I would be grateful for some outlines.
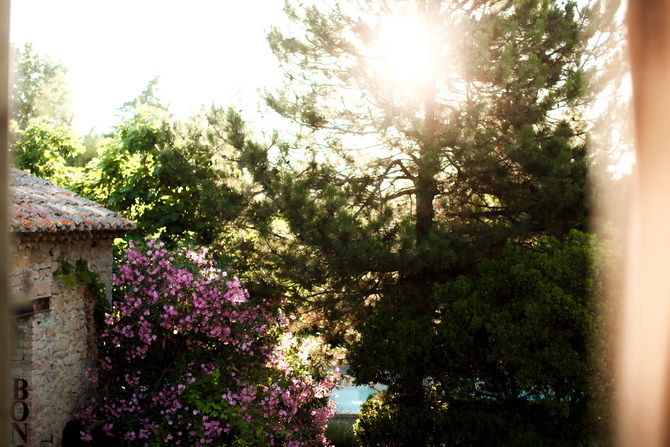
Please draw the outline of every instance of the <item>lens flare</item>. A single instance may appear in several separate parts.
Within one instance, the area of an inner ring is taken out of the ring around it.
[[[430,47],[426,27],[418,21],[393,17],[383,22],[379,28],[378,39],[381,56],[381,70],[394,84],[407,87],[417,87],[423,83],[430,67]]]

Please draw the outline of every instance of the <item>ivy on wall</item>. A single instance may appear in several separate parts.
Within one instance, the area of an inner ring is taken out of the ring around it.
[[[79,285],[85,285],[93,300],[94,307],[93,312],[94,321],[97,332],[104,322],[105,315],[110,309],[110,304],[105,293],[106,287],[100,280],[100,275],[90,270],[87,259],[79,259],[73,264],[67,260],[62,255],[58,259],[60,266],[54,273],[54,277],[60,277],[64,286],[69,287],[75,287]]]

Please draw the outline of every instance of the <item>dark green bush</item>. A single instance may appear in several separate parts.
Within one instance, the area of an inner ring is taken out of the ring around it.
[[[491,399],[458,399],[445,404],[410,407],[396,404],[396,396],[386,393],[371,398],[363,405],[355,430],[364,447],[436,446],[452,446],[547,447],[572,447],[589,445],[589,441],[580,424],[582,417],[578,413],[568,417],[556,411],[556,403],[547,400],[534,402],[525,401],[503,402]]]
[[[406,446],[425,446],[440,445],[441,437],[440,419],[444,405],[435,400],[410,403],[405,400],[404,396],[392,393],[387,390],[370,397],[362,406],[358,421],[355,426],[355,432],[361,441],[363,446],[381,446],[385,447]]]
[[[363,406],[357,432],[365,446],[566,446],[591,445],[609,426],[607,409],[608,381],[602,374],[608,360],[602,341],[605,328],[599,311],[600,273],[594,263],[594,237],[573,230],[565,240],[548,237],[522,244],[510,242],[498,258],[480,261],[475,272],[457,277],[435,288],[430,307],[423,315],[412,315],[390,300],[379,302],[361,329],[361,341],[353,344],[349,357],[352,375],[361,383],[380,383],[388,386],[388,391]]]

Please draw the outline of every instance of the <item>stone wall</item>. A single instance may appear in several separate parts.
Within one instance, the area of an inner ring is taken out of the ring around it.
[[[10,285],[15,295],[15,306],[12,372],[13,376],[12,409],[12,446],[60,446],[62,433],[66,423],[72,419],[72,414],[86,397],[90,386],[85,376],[86,368],[94,365],[96,349],[92,317],[92,300],[85,285],[66,287],[54,273],[60,266],[58,259],[62,256],[73,265],[78,259],[87,259],[90,270],[99,273],[111,299],[112,238],[95,239],[91,236],[74,238],[52,238],[44,241],[33,236],[15,241],[10,252]]]

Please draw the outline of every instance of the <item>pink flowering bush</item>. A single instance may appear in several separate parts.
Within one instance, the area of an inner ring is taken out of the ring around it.
[[[89,379],[97,384],[98,392],[80,410],[78,416],[83,422],[82,438],[87,441],[132,446],[178,445],[187,446],[306,446],[327,445],[324,435],[326,422],[333,413],[333,404],[327,399],[336,382],[335,376],[312,372],[282,345],[287,329],[287,320],[280,310],[281,302],[254,302],[238,279],[218,268],[208,252],[184,247],[169,251],[159,241],[149,240],[143,247],[130,245],[114,279],[116,299],[101,329],[98,368],[90,371]]]

